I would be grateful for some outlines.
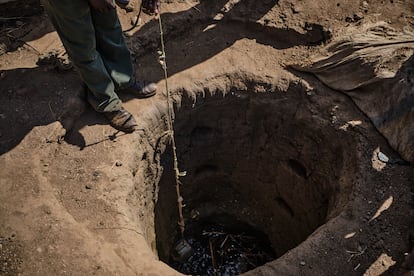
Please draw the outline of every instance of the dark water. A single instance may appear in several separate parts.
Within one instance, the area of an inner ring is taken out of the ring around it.
[[[234,224],[230,227],[218,222],[211,222],[211,220],[202,222],[192,223],[187,226],[185,237],[195,252],[183,263],[179,261],[171,260],[170,265],[182,273],[194,275],[237,275],[253,269],[275,259],[275,255],[265,235],[244,224],[238,223]]]

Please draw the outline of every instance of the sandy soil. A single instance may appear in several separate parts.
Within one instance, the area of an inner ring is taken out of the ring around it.
[[[29,8],[12,2],[7,8],[0,7],[0,99],[2,103],[0,112],[0,275],[172,275],[179,274],[157,258],[154,215],[163,168],[159,159],[168,141],[162,137],[165,130],[166,102],[163,76],[157,55],[159,44],[158,23],[143,14],[140,26],[128,34],[127,42],[133,54],[137,77],[158,82],[160,91],[154,98],[139,100],[122,94],[126,108],[135,115],[142,129],[130,135],[116,132],[82,100],[82,84],[75,71],[70,68],[62,46],[47,17],[33,2]],[[394,157],[399,157],[349,97],[324,86],[313,76],[286,69],[285,65],[302,62],[315,54],[324,54],[324,45],[333,37],[340,37],[345,28],[367,22],[386,21],[397,30],[414,26],[414,8],[411,0],[391,1],[330,1],[268,0],[262,1],[238,0],[198,1],[193,0],[162,2],[162,16],[165,32],[170,87],[179,103],[206,95],[246,91],[253,93],[276,92],[278,96],[287,94],[286,111],[298,109],[294,116],[313,117],[308,123],[319,133],[326,133],[328,139],[341,139],[342,134],[356,163],[345,167],[338,175],[346,175],[346,170],[354,166],[359,175],[346,178],[352,185],[346,198],[336,201],[325,224],[321,226],[305,241],[276,260],[252,271],[252,275],[378,275],[382,273],[400,275],[414,269],[411,251],[414,240],[412,184],[413,174],[412,166],[386,165],[375,158],[378,149]],[[139,1],[132,1],[133,12],[118,11],[125,30],[130,27],[139,6]],[[293,128],[282,133],[295,143]],[[295,86],[300,86],[303,94],[296,94]],[[323,143],[316,141],[314,147],[322,147]]]

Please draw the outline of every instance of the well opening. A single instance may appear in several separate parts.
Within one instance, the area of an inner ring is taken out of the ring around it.
[[[186,234],[192,238],[197,236],[194,231],[202,232],[205,221],[226,228],[245,228],[241,232],[249,232],[262,237],[260,243],[267,243],[271,251],[269,255],[274,259],[279,257],[302,242],[319,227],[341,212],[349,197],[352,186],[352,177],[356,174],[355,153],[349,145],[353,143],[352,137],[336,129],[332,125],[327,107],[320,106],[316,101],[307,95],[303,86],[291,87],[287,93],[277,92],[259,93],[246,91],[229,93],[197,99],[195,105],[190,98],[183,98],[181,109],[176,113],[175,130],[180,169],[187,171],[187,176],[183,179],[182,192],[185,204],[184,215],[188,226]],[[157,250],[160,260],[179,270],[171,256],[178,233],[176,199],[172,164],[171,149],[167,148],[162,157],[163,172],[159,185],[158,199],[155,209],[155,225]],[[188,270],[180,271],[189,274]]]

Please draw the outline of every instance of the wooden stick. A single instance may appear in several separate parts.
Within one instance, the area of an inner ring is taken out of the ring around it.
[[[216,266],[214,256],[214,254],[212,241],[211,239],[209,240],[210,250],[212,260],[213,272],[215,276],[216,274]]]

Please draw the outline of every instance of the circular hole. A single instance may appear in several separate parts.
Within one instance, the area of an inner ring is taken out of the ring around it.
[[[181,189],[185,204],[184,215],[187,226],[184,238],[193,242],[203,242],[202,232],[220,224],[225,235],[238,235],[243,232],[257,238],[258,244],[266,244],[269,249],[262,248],[274,260],[302,242],[319,227],[341,212],[347,201],[352,187],[351,177],[357,173],[355,166],[356,153],[349,145],[353,143],[352,136],[333,128],[328,106],[323,106],[307,95],[302,87],[293,87],[286,93],[268,93],[238,92],[200,98],[195,104],[189,99],[184,98],[175,119],[175,131],[180,170],[187,170],[187,176],[182,179]],[[158,198],[155,209],[156,245],[159,259],[185,274],[196,274],[200,272],[183,269],[186,264],[177,265],[173,257],[176,241],[179,236],[175,184],[172,162],[172,150],[167,148],[162,157],[163,172],[159,185]],[[240,262],[239,266],[248,270],[255,268]],[[209,255],[208,246],[204,245],[205,254]],[[215,272],[221,269],[216,262]],[[263,264],[259,260],[255,266]],[[213,241],[215,246],[221,242]],[[270,261],[264,257],[263,262]]]

